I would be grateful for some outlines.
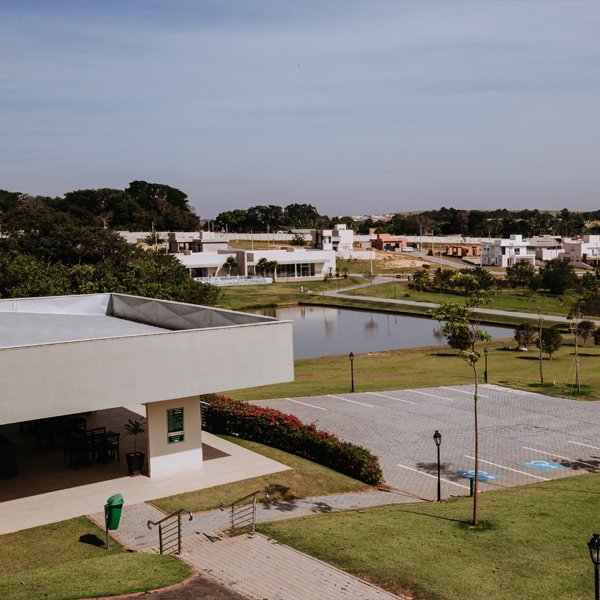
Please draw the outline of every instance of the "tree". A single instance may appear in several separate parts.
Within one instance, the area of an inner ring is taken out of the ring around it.
[[[250,229],[247,225],[247,217],[246,210],[240,209],[236,209],[231,211],[225,211],[218,214],[215,220],[215,226],[219,229],[225,230],[228,232],[244,232]]]
[[[298,204],[294,203],[285,207],[283,214],[284,223],[289,228],[294,228],[315,229],[321,220],[321,217],[315,207],[310,204]]]
[[[552,360],[552,355],[561,347],[563,340],[560,330],[556,327],[547,328],[543,329],[540,336],[536,340],[536,346],[549,355],[549,360]]]
[[[553,259],[545,264],[540,270],[541,282],[541,286],[552,294],[558,295],[562,294],[568,289],[575,287],[577,282],[577,278],[572,265],[568,262],[557,259]]]
[[[441,303],[439,307],[430,311],[433,317],[443,322],[442,331],[447,338],[451,336],[455,338],[464,337],[468,342],[467,347],[458,351],[456,355],[469,366],[472,372],[474,388],[473,401],[474,429],[475,444],[474,455],[475,460],[474,479],[473,512],[472,526],[477,527],[479,523],[478,498],[479,466],[479,438],[478,415],[478,375],[477,364],[481,357],[481,353],[477,348],[477,343],[481,341],[489,341],[491,337],[488,332],[481,330],[479,322],[475,320],[475,308],[490,301],[485,292],[475,288],[465,295],[465,305],[449,302]],[[473,277],[466,274],[458,274],[457,277]]]
[[[238,265],[236,258],[233,256],[229,256],[226,260],[222,266],[228,273],[229,276],[231,276],[234,270],[237,269]]]
[[[298,233],[294,234],[294,235],[290,241],[291,246],[305,247],[305,240],[303,235]]]
[[[416,287],[421,292],[428,287],[430,279],[429,278],[429,273],[427,269],[421,268],[414,273],[411,278],[412,287]]]
[[[533,289],[534,283],[537,279],[535,267],[528,263],[520,262],[506,268],[506,279],[510,287],[515,288],[526,288]]]
[[[529,345],[533,344],[538,334],[538,330],[535,324],[531,322],[526,321],[519,324],[515,329],[514,338],[519,345],[519,347],[527,349]]]
[[[593,321],[585,320],[581,320],[576,327],[576,333],[581,340],[584,346],[590,338],[594,333],[596,329],[596,325]]]
[[[600,328],[596,328],[596,329],[593,334],[594,344],[596,345],[600,345]]]

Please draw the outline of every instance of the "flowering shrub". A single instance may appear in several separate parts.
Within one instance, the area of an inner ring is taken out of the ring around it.
[[[262,443],[297,455],[328,467],[371,485],[382,484],[383,476],[378,458],[365,448],[339,439],[333,434],[317,429],[314,424],[306,425],[296,417],[274,409],[258,407],[252,404],[217,395],[208,395],[200,397],[205,403],[202,408],[207,430],[213,433],[235,435],[245,439]]]

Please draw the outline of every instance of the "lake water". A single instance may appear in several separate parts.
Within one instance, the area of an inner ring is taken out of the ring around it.
[[[440,329],[440,323],[431,319],[385,313],[331,307],[309,306],[299,306],[280,308],[266,308],[255,312],[285,320],[294,320],[294,358],[308,358],[340,354],[373,352],[394,349],[445,344]],[[508,328],[483,326],[494,338],[503,338],[512,337],[514,329]]]

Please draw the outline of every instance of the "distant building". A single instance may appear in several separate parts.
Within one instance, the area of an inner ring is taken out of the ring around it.
[[[495,238],[497,239],[482,240],[481,247],[482,265],[505,267],[512,266],[518,263],[528,263],[535,267],[535,262],[536,258],[534,253],[529,251],[527,247],[527,242],[523,240],[522,235],[513,234],[507,239]]]
[[[314,249],[325,250],[333,250],[337,252],[352,252],[354,240],[354,231],[347,228],[345,224],[336,224],[334,229],[328,230],[314,230],[312,236]]]
[[[527,240],[526,239],[528,252],[535,254],[537,260],[547,261],[560,258],[564,255],[564,245],[560,238],[549,236],[534,236]]]
[[[477,257],[481,255],[481,246],[477,244],[470,245],[447,245],[444,253],[448,256],[463,258],[470,258]]]
[[[372,242],[372,247],[380,251],[401,251],[407,246],[407,242],[406,238],[402,237],[393,236],[387,233],[377,233],[375,238]]]
[[[564,239],[564,257],[571,262],[586,264],[590,266],[600,266],[600,235],[585,235],[580,239]]]

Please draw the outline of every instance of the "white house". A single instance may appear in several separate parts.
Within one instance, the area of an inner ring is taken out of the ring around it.
[[[534,236],[527,240],[527,252],[534,253],[537,260],[547,261],[563,257],[564,251],[564,246],[560,238],[545,235],[543,236]]]
[[[514,234],[508,239],[502,239],[498,238],[485,240],[481,240],[481,247],[482,265],[505,267],[512,266],[518,263],[525,262],[535,266],[535,254],[527,249],[527,242],[522,239],[522,235]]]
[[[567,260],[574,263],[582,263],[591,266],[596,266],[600,265],[600,235],[585,235],[580,239],[564,239],[564,255]]]
[[[313,235],[313,248],[323,250],[333,250],[339,252],[350,252],[353,250],[354,236],[354,231],[347,228],[345,224],[336,224],[334,229],[326,230],[314,230]]]

